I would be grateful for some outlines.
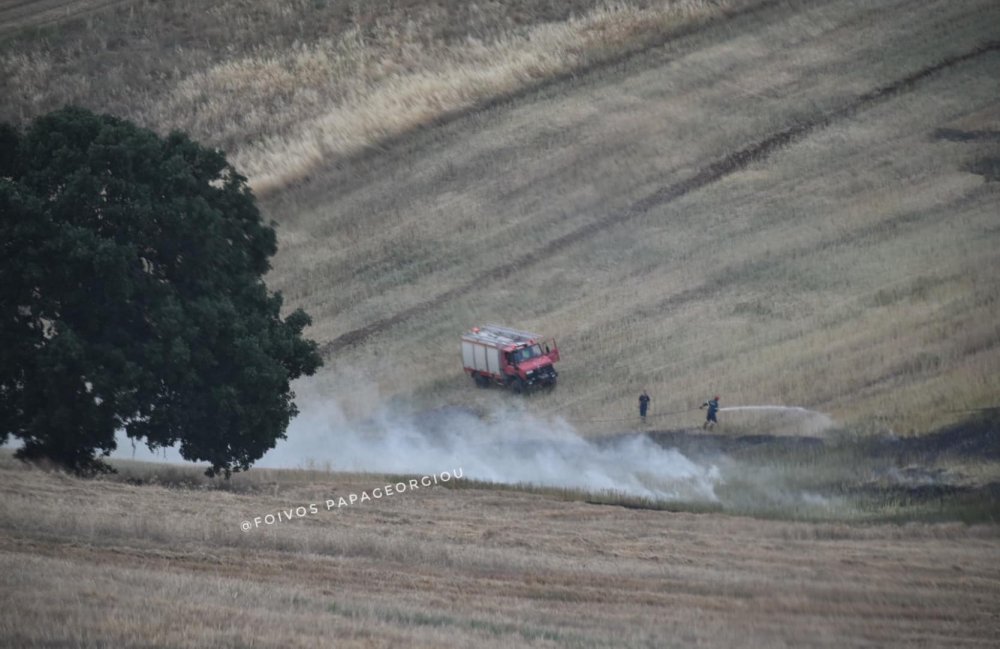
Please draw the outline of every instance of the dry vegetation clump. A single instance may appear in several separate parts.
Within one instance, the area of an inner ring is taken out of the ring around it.
[[[180,128],[204,143],[222,147],[259,193],[302,179],[316,168],[450,115],[663,40],[672,29],[706,20],[743,3],[733,0],[649,0],[608,3],[579,0],[569,3],[414,3],[386,0],[372,3],[252,2],[231,0],[206,6],[183,0],[109,8],[83,19],[83,25],[57,26],[33,34],[10,37],[0,52],[0,72],[8,98],[0,117],[22,121],[68,101],[124,116],[161,132]]]

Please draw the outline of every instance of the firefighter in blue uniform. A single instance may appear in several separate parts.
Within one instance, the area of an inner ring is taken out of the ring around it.
[[[645,422],[649,404],[651,399],[650,398],[644,389],[639,398],[639,413],[642,421]]]
[[[700,406],[701,409],[707,408],[707,413],[706,420],[703,426],[704,430],[717,424],[717,413],[719,409],[719,395],[715,395],[713,399],[707,401]]]

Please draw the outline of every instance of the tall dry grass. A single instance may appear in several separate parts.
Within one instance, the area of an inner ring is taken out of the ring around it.
[[[258,193],[275,190],[306,177],[316,169],[452,114],[638,49],[679,27],[706,20],[743,3],[735,1],[675,0],[570,3],[556,11],[549,3],[497,5],[428,4],[411,6],[389,1],[337,10],[315,2],[268,3],[231,0],[208,7],[178,0],[163,7],[144,5],[113,9],[89,18],[68,44],[59,31],[37,43],[26,38],[8,40],[5,54],[0,48],[0,74],[10,95],[0,115],[22,121],[68,100],[121,114],[161,132],[180,128],[206,144],[222,147]],[[177,40],[171,45],[156,31],[165,23]],[[163,55],[174,67],[149,59]],[[95,46],[103,50],[96,55],[86,49]],[[111,79],[124,88],[108,88]],[[112,97],[99,96],[107,88]]]

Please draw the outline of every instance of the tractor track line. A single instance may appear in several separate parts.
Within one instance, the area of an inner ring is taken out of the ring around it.
[[[848,118],[869,107],[910,90],[923,80],[939,72],[991,52],[1000,51],[1000,41],[990,41],[964,53],[947,58],[912,73],[902,78],[863,94],[838,109],[795,124],[741,149],[735,151],[708,165],[690,177],[660,189],[634,203],[623,211],[610,214],[555,239],[535,250],[477,275],[471,281],[362,327],[344,333],[319,347],[324,356],[359,343],[376,334],[453,299],[467,295],[487,283],[503,279],[524,268],[533,265],[570,246],[621,223],[647,212],[654,207],[664,205],[746,168],[752,163],[764,160],[776,151],[840,120]]]
[[[14,36],[20,30],[31,28],[42,28],[58,23],[78,18],[122,3],[124,0],[21,0],[17,2],[9,2],[0,7],[0,37]]]

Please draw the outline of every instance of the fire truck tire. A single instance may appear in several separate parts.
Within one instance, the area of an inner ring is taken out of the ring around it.
[[[511,387],[512,391],[516,394],[524,394],[527,390],[527,385],[523,380],[519,378],[514,378],[511,383]]]
[[[477,387],[484,389],[489,387],[490,383],[489,378],[484,375],[480,374],[476,374],[472,376]]]

